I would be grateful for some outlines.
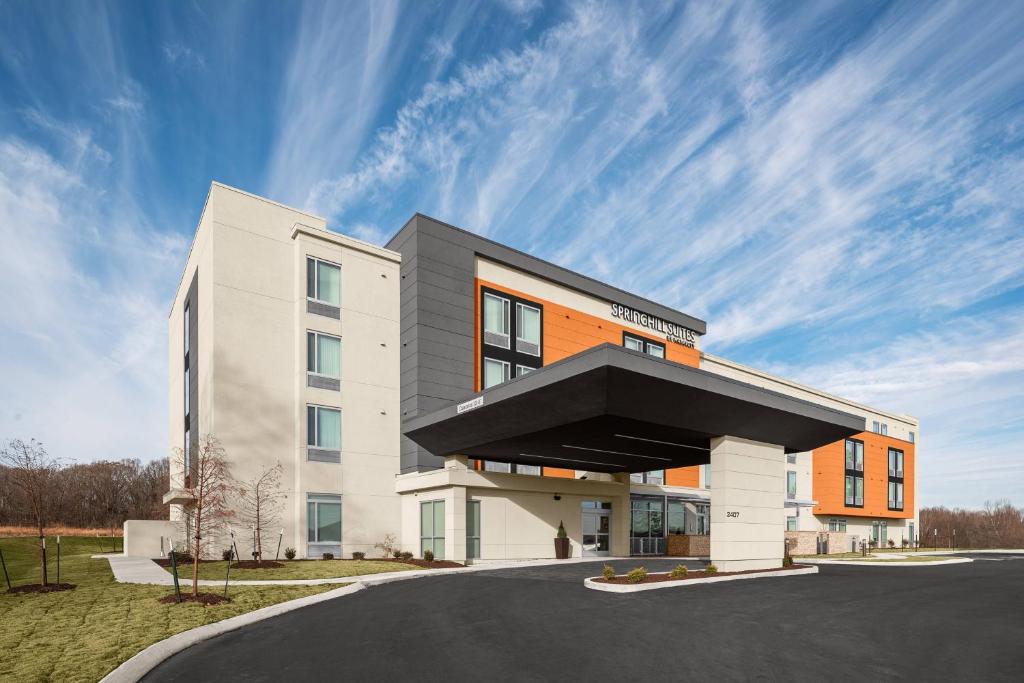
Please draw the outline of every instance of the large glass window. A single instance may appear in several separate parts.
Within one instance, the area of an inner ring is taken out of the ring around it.
[[[189,353],[190,347],[190,304],[186,303],[184,311],[184,323],[183,327],[184,341],[184,352],[186,356]]]
[[[840,532],[845,533],[847,530],[847,519],[830,519],[828,524],[829,532]]]
[[[673,500],[669,500],[667,518],[669,534],[686,534],[686,506],[683,501]]]
[[[710,464],[701,464],[700,467],[700,476],[703,481],[703,488],[707,489],[711,489],[711,471]]]
[[[502,383],[508,381],[510,377],[510,363],[500,360],[489,358],[485,358],[484,362],[483,385],[484,390]]]
[[[435,559],[444,559],[445,533],[445,501],[441,500],[420,502],[421,520],[421,556],[428,550],[433,551]]]
[[[847,439],[845,443],[845,472],[844,476],[845,502],[846,506],[863,507],[864,503],[864,443],[858,440]]]
[[[517,307],[516,342],[516,351],[539,357],[541,345],[541,312],[538,308],[518,302]]]
[[[480,501],[476,500],[467,500],[466,517],[466,551],[468,559],[475,559],[480,558],[481,524],[480,509]]]
[[[904,475],[904,453],[902,450],[890,448],[888,451],[888,508],[891,510],[903,510]]]
[[[316,406],[307,406],[307,445],[328,450],[341,450],[341,424],[340,417],[341,413],[339,409]]]
[[[665,358],[665,346],[663,343],[656,341],[628,332],[623,332],[623,346],[631,350],[640,351],[659,358]]]
[[[341,543],[341,496],[337,495],[315,494],[307,494],[307,542],[312,543]]]
[[[662,485],[664,484],[665,473],[663,469],[638,473],[631,473],[630,478],[631,482],[636,483]]]
[[[341,287],[340,266],[308,256],[307,261],[307,298],[340,307],[340,291]]]
[[[706,504],[698,504],[695,506],[696,510],[696,533],[699,535],[710,535],[710,506]]]
[[[340,378],[341,346],[341,339],[336,337],[317,332],[309,331],[307,335],[307,370],[312,373],[333,378]]]
[[[484,343],[508,349],[510,337],[509,327],[510,323],[510,304],[509,300],[487,292],[483,297],[484,307]]]
[[[797,473],[794,471],[787,471],[787,498],[792,500],[796,498],[797,488]]]
[[[184,371],[184,413],[187,417],[190,412],[190,371],[187,366]]]

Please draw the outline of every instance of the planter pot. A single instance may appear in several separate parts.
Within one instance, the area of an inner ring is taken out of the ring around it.
[[[568,537],[562,538],[555,537],[554,541],[555,547],[555,555],[556,559],[567,559],[570,555],[570,540]]]

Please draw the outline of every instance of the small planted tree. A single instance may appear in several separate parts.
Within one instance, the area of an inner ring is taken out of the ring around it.
[[[264,469],[252,479],[241,484],[238,488],[240,503],[240,521],[253,529],[254,543],[253,558],[259,566],[262,562],[262,544],[264,535],[267,529],[273,529],[278,526],[284,494],[281,489],[282,466],[278,464],[273,467]]]
[[[184,518],[187,536],[191,539],[193,568],[192,573],[192,594],[195,598],[199,593],[199,562],[216,540],[217,533],[221,532],[229,515],[228,499],[233,489],[226,452],[218,440],[213,435],[206,435],[195,445],[191,460],[191,488],[187,489],[191,500],[186,504],[187,512]]]
[[[33,439],[26,443],[19,439],[10,440],[0,452],[0,464],[8,468],[7,477],[10,484],[20,496],[25,511],[38,531],[40,558],[40,583],[45,587],[48,583],[45,540],[45,528],[49,521],[51,514],[59,502],[58,477],[61,466],[59,460],[50,457],[41,443]]]

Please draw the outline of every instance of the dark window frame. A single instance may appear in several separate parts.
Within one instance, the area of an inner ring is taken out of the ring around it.
[[[481,285],[478,328],[480,350],[479,371],[479,389],[483,391],[486,359],[491,359],[509,363],[509,380],[529,373],[519,373],[520,366],[531,371],[544,367],[544,307],[541,303],[492,288]],[[509,329],[510,349],[485,343],[485,318],[483,302],[486,293],[509,301]],[[535,308],[541,312],[540,327],[539,356],[515,350],[518,331],[516,310],[519,303]]]
[[[661,359],[667,359],[667,345],[662,341],[631,332],[623,330],[622,337],[622,346],[626,348],[626,340],[631,339],[644,342],[644,350],[641,352],[654,357],[658,357],[648,352],[647,347],[651,345],[659,347],[662,352]]]
[[[887,501],[888,509],[892,511],[903,511],[905,508],[905,495],[906,491],[905,482],[905,467],[906,455],[904,450],[892,447],[888,447],[887,454]],[[901,489],[903,495],[895,500],[889,499],[889,485],[897,484]],[[896,463],[903,466],[894,469],[898,476],[889,465],[893,454],[898,454]],[[898,506],[894,505],[895,502]]]
[[[856,503],[856,479],[861,479],[862,483],[862,491],[866,494],[865,470],[863,464],[866,459],[866,455],[863,440],[850,438],[844,440],[843,460],[844,458],[844,477],[843,486],[845,507],[864,508],[864,504],[866,495],[862,496],[860,505]],[[854,462],[854,469],[847,468],[846,463],[846,444],[850,442],[860,444],[862,456],[862,470],[856,470],[856,455]],[[846,495],[846,477],[854,477],[853,492],[853,503],[848,502]]]

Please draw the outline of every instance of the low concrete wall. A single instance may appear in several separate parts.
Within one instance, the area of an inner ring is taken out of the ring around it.
[[[124,525],[124,555],[151,558],[162,557],[169,550],[166,539],[170,538],[180,542],[181,529],[179,524],[166,520],[127,520]],[[161,538],[165,539],[161,548]]]
[[[706,556],[710,555],[710,536],[706,535],[696,535],[670,534],[667,539],[666,555],[676,557],[699,556]]]

